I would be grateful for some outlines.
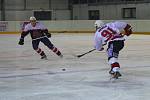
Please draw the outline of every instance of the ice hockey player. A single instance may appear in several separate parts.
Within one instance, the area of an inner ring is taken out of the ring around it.
[[[116,21],[104,24],[103,21],[99,21],[99,23],[97,27],[99,27],[95,33],[94,39],[95,43],[95,49],[99,51],[101,51],[105,48],[102,47],[107,44],[108,46],[107,48],[108,62],[110,64],[111,68],[109,72],[109,74],[111,74],[113,78],[117,78],[121,76],[120,71],[120,65],[118,61],[119,51],[123,49],[124,45],[124,42],[126,38],[127,37],[132,34],[132,29],[131,25],[128,24],[128,23],[121,21]]]
[[[25,44],[24,43],[24,40],[25,36],[29,34],[30,33],[32,40],[32,46],[35,51],[41,56],[41,59],[47,59],[47,57],[45,53],[43,53],[45,52],[40,49],[42,48],[39,48],[39,43],[41,42],[56,54],[62,58],[63,56],[59,50],[54,46],[48,38],[52,37],[51,36],[51,33],[49,33],[47,28],[45,28],[45,27],[42,23],[38,22],[37,21],[35,17],[33,16],[31,17],[30,18],[30,23],[27,24],[23,30],[21,34],[21,36],[18,44],[21,45]]]

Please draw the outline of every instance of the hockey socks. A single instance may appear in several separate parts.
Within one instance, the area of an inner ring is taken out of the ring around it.
[[[41,59],[46,58],[46,56],[44,52],[45,51],[42,51],[39,47],[36,51],[40,56],[41,54]]]
[[[59,50],[55,47],[54,46],[51,50],[56,54],[61,57],[63,57],[63,56]]]

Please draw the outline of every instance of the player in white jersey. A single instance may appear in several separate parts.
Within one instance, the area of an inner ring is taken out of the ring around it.
[[[41,42],[45,44],[43,45],[45,45],[56,54],[61,57],[63,56],[59,50],[54,46],[48,38],[52,37],[51,36],[51,35],[48,31],[48,29],[44,27],[44,25],[39,22],[37,22],[35,17],[30,17],[30,23],[27,24],[23,30],[21,34],[21,36],[18,44],[21,45],[25,44],[24,43],[24,40],[25,36],[29,34],[30,33],[32,40],[32,45],[34,50],[40,55],[41,55],[41,59],[47,59],[47,57],[45,53],[39,48],[39,43]]]
[[[118,58],[119,52],[124,46],[125,36],[130,36],[128,35],[132,34],[132,27],[128,24],[126,22],[118,21],[113,22],[105,24],[102,24],[102,20],[101,22],[101,26],[97,26],[99,27],[95,33],[95,38],[94,36],[95,44],[95,49],[99,51],[101,51],[105,48],[102,47],[107,44],[108,44],[107,52],[108,58],[108,63],[110,64],[111,68],[112,69],[108,72],[115,78],[117,78],[121,76],[120,71],[119,73],[120,67],[120,63],[119,65]]]

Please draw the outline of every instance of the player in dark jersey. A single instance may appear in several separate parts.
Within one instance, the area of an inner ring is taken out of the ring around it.
[[[34,50],[40,55],[41,55],[41,59],[47,59],[47,57],[45,53],[43,53],[45,52],[40,49],[42,48],[39,48],[39,43],[41,42],[56,54],[62,58],[63,56],[59,50],[54,46],[48,38],[52,37],[51,36],[51,35],[48,31],[48,29],[44,27],[44,25],[39,22],[37,22],[35,17],[30,17],[30,23],[27,24],[23,30],[21,34],[21,36],[18,44],[21,45],[25,44],[24,43],[24,40],[25,36],[29,34],[30,33],[32,40],[32,45]]]

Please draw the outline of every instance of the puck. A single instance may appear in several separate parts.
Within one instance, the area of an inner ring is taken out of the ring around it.
[[[65,71],[67,69],[63,68],[62,71]]]

